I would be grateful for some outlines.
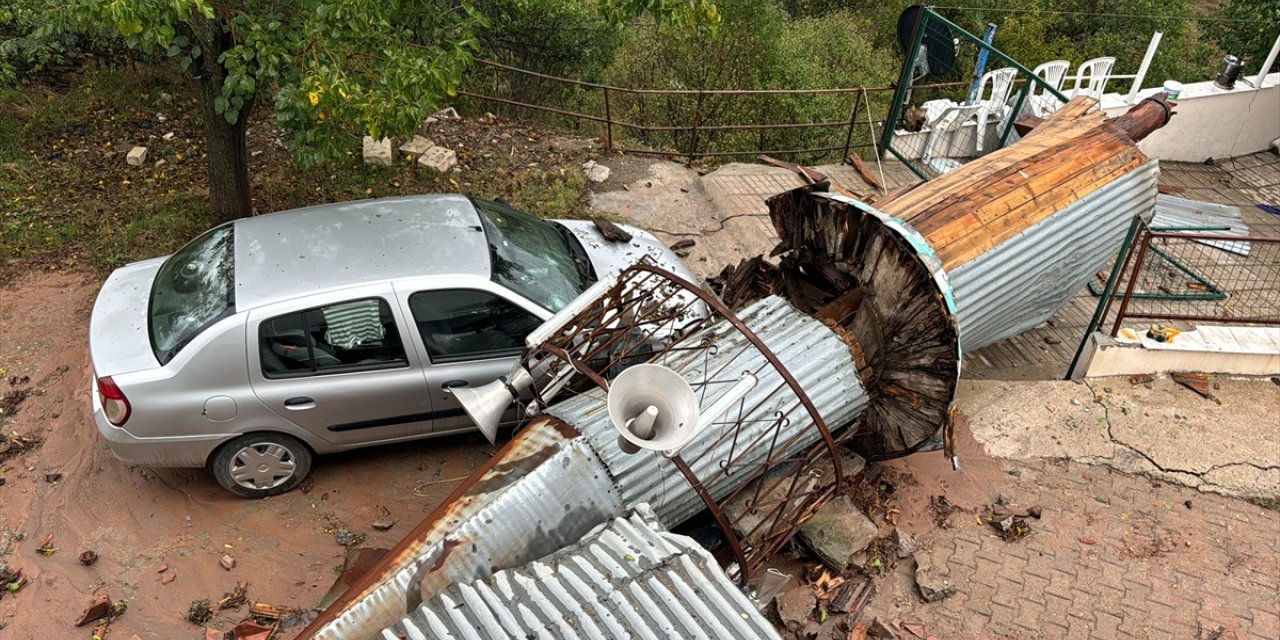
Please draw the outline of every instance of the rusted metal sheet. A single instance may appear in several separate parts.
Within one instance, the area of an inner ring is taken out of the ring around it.
[[[663,640],[670,638],[779,638],[771,624],[721,571],[713,557],[690,538],[666,532],[648,506],[641,503],[628,517],[618,517],[600,526],[579,541],[548,556],[518,568],[501,571],[488,579],[453,585],[380,634],[382,640],[413,640],[467,638],[518,638],[551,637],[603,639],[624,638]]]
[[[742,403],[750,412],[743,416],[734,442],[729,428],[708,429],[682,450],[682,456],[717,501],[746,481],[747,470],[760,466],[771,452],[758,441],[773,434],[776,416],[784,416],[788,424],[779,432],[781,449],[772,453],[775,459],[793,456],[818,441],[819,431],[813,429],[796,396],[785,391],[780,377],[765,361],[761,353],[747,347],[744,335],[723,324],[714,324],[685,341],[694,344],[705,342],[716,346],[712,351],[682,351],[660,361],[696,385],[707,377],[706,371],[754,371],[760,381]],[[868,402],[853,357],[840,336],[780,298],[772,296],[751,304],[739,313],[739,318],[767,345],[802,386],[826,423],[833,429],[852,424]],[[673,527],[704,508],[696,493],[679,476],[671,461],[657,452],[623,453],[617,444],[617,433],[610,421],[603,392],[596,390],[557,403],[548,412],[581,431],[608,469],[624,503],[651,503],[663,523]],[[733,458],[733,470],[725,462]]]
[[[1103,186],[971,261],[949,272],[957,305],[962,349],[971,351],[1016,335],[1048,320],[1101,269],[1114,257],[1134,216],[1150,218],[1155,205],[1159,163],[1152,160]]]
[[[468,582],[487,577],[492,569],[517,566],[548,554],[576,540],[599,523],[622,513],[624,507],[596,455],[574,431],[553,418],[542,418],[529,425],[390,552],[382,561],[297,637],[331,640],[352,640],[369,638],[445,587],[458,581]]]

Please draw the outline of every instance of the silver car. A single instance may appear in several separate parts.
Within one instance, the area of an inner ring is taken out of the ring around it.
[[[289,491],[308,475],[315,455],[475,429],[450,390],[492,382],[516,364],[526,335],[595,280],[618,272],[647,254],[661,266],[692,280],[687,268],[658,239],[639,229],[623,227],[635,237],[630,243],[606,242],[591,221],[544,221],[497,203],[451,195],[392,198],[325,205],[239,220],[211,229],[172,255],[127,265],[111,274],[96,299],[90,324],[90,348],[96,386],[92,401],[97,427],[119,460],[149,467],[209,467],[222,487],[244,497],[260,497]]]

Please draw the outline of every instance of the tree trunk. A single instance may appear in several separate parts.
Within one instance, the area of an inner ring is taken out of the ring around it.
[[[253,103],[253,99],[247,99],[240,110],[235,124],[228,123],[224,113],[216,113],[215,102],[221,95],[226,72],[218,60],[222,52],[233,45],[231,35],[223,32],[221,21],[205,19],[197,14],[191,24],[193,40],[201,46],[202,54],[193,63],[190,68],[197,86],[205,131],[211,210],[215,222],[220,223],[252,215],[246,141],[246,126]]]

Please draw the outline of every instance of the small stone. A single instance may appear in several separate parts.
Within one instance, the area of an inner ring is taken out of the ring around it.
[[[611,174],[611,169],[604,165],[596,163],[594,160],[589,160],[581,166],[588,180],[594,183],[601,183],[607,180]]]
[[[915,581],[920,594],[925,602],[936,602],[953,596],[956,592],[955,586],[951,583],[947,574],[937,569],[927,562],[921,562],[917,558],[917,568],[915,574]]]
[[[420,135],[414,135],[412,140],[400,146],[400,151],[412,159],[416,160],[436,145],[429,139]]]
[[[779,616],[785,624],[801,626],[808,620],[813,611],[816,604],[816,599],[812,589],[807,585],[798,585],[790,589],[777,599],[777,605]]]
[[[671,250],[679,257],[687,257],[697,242],[692,239],[684,239],[675,243],[670,246]]]
[[[1186,500],[1183,503],[1186,509],[1193,509],[1193,504],[1191,500],[1190,499]]]
[[[45,473],[45,479],[47,483],[57,483],[63,478],[63,474],[59,473]]]
[[[1061,344],[1061,340],[1052,336],[1045,336],[1043,339],[1046,344],[1053,345]]]
[[[223,554],[219,562],[220,566],[226,570],[229,571],[236,566],[236,561],[233,557],[228,554]]]
[[[176,573],[171,573],[163,576],[162,575],[161,582],[164,586],[170,584],[176,579]]]
[[[127,142],[120,142],[122,143],[117,143],[112,147],[115,152],[122,153],[127,153],[134,148],[134,144]]]
[[[379,166],[391,166],[393,162],[394,150],[392,142],[389,138],[383,138],[379,140],[375,140],[370,136],[363,136],[363,155],[364,163]]]
[[[893,529],[892,538],[896,545],[895,553],[898,559],[905,559],[914,554],[918,544],[916,538],[911,534],[904,532],[899,529]]]
[[[372,528],[379,531],[385,531],[391,529],[396,523],[396,521],[388,518],[382,518],[371,523]]]
[[[455,151],[444,147],[434,146],[422,154],[418,159],[418,164],[424,167],[432,169],[440,173],[445,173],[454,168],[457,163],[457,155]]]
[[[157,168],[161,167],[167,164],[167,160],[163,158],[162,158],[155,161],[154,166]]]
[[[161,563],[157,568],[157,573],[163,573],[168,570],[169,566],[165,563]]]
[[[1038,506],[1033,506],[1028,509],[1027,514],[1028,515],[1038,520],[1042,518],[1042,507]]]
[[[148,149],[146,147],[134,146],[128,151],[126,158],[127,164],[131,166],[140,166],[146,162],[148,153]]]
[[[79,556],[79,562],[85,566],[92,566],[98,559],[98,554],[92,550],[85,550]]]

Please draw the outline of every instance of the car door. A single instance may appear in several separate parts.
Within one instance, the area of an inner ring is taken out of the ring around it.
[[[452,391],[459,387],[480,387],[506,375],[518,363],[524,347],[524,337],[551,315],[544,310],[508,294],[495,284],[456,282],[446,283],[396,285],[406,316],[413,318],[413,344],[425,361],[424,370],[436,418],[433,432],[438,433],[475,429],[475,424],[466,414]],[[518,422],[519,415],[514,404],[503,419],[504,424]]]
[[[252,312],[247,323],[251,385],[258,398],[277,414],[328,441],[345,444],[358,444],[413,437],[431,432],[432,404],[417,351],[405,345],[404,321],[390,285],[362,289],[361,294],[331,295],[324,301],[315,300],[301,309],[298,304],[277,304]]]

